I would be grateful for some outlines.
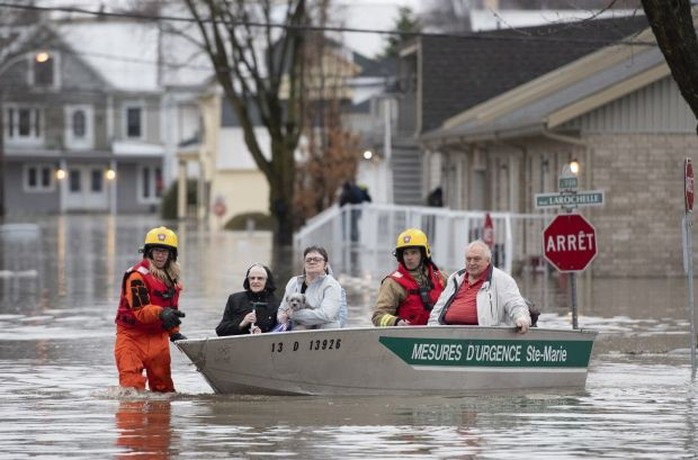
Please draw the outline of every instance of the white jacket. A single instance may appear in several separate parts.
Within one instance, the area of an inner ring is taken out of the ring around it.
[[[531,320],[527,304],[521,295],[514,279],[503,271],[490,265],[489,270],[490,274],[481,287],[477,294],[476,299],[478,322],[480,326],[492,326],[505,325],[514,326],[516,319],[523,316],[527,319],[530,327]],[[427,325],[435,325],[444,324],[443,319],[451,303],[462,283],[467,273],[463,270],[453,273],[448,279],[446,287],[441,294],[430,314]]]
[[[330,275],[324,275],[317,278],[306,288],[305,295],[306,305],[312,307],[299,310],[293,313],[293,322],[306,326],[321,329],[340,328],[340,308],[342,300],[342,288],[338,281]],[[289,307],[286,301],[288,295],[301,292],[302,285],[305,279],[303,274],[290,279],[285,288],[285,294],[278,309],[278,313],[286,313]]]

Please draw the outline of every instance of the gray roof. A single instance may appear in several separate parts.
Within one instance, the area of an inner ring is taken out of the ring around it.
[[[397,59],[392,57],[386,57],[375,59],[369,58],[357,52],[353,52],[353,60],[361,69],[359,76],[366,77],[366,76],[375,77],[391,77],[395,75],[397,71]]]
[[[613,43],[638,33],[649,26],[645,16],[631,16],[508,30],[482,32],[461,37],[445,36],[424,36],[420,38],[423,59],[422,90],[422,132],[437,128],[447,119],[483,102]]]
[[[582,99],[589,97],[622,81],[636,75],[649,70],[664,62],[664,57],[658,47],[648,47],[640,50],[633,54],[632,60],[628,61],[623,60],[588,77],[580,79],[574,83],[554,91],[520,107],[514,108],[491,121],[482,123],[477,120],[471,119],[450,129],[441,129],[435,130],[422,136],[422,140],[447,140],[451,138],[476,140],[496,137],[501,138],[513,137],[526,134],[540,133],[544,128],[545,119],[554,112]]]

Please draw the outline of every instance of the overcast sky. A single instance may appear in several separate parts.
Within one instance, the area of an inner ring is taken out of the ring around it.
[[[417,0],[336,0],[331,3],[337,11],[332,20],[336,23],[349,28],[376,30],[392,30],[397,19],[400,6],[409,6],[415,12],[419,11],[421,2]],[[372,57],[384,48],[384,36],[379,34],[361,33],[345,33],[344,40],[346,45],[367,56]],[[122,7],[133,4],[133,0],[39,0],[37,4],[44,7],[59,6],[67,6],[90,10],[98,10],[103,3],[106,7]]]
[[[379,0],[375,1],[365,0],[346,0],[336,2],[337,7],[344,11],[344,27],[377,30],[392,30],[399,15],[399,6],[408,6],[415,12],[420,12],[420,0]],[[348,46],[369,57],[373,57],[384,48],[384,35],[363,33],[345,33],[345,42]]]

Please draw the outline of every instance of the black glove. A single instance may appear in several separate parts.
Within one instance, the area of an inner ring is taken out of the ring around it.
[[[174,343],[175,342],[179,340],[185,340],[188,338],[182,334],[178,332],[171,335],[170,336],[170,341]]]
[[[181,311],[175,309],[169,308],[164,308],[159,316],[162,321],[163,327],[166,331],[167,330],[171,329],[181,324],[180,317],[185,317],[185,313]]]

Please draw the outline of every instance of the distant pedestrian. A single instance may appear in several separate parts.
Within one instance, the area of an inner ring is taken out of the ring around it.
[[[368,188],[365,184],[362,184],[358,186],[358,187],[361,193],[361,198],[362,202],[372,202],[372,199],[369,193]]]
[[[441,186],[437,186],[432,192],[430,192],[427,198],[427,202],[428,206],[433,207],[443,207],[444,203],[443,202],[443,190]]]
[[[343,185],[339,198],[339,206],[342,207],[348,204],[357,205],[365,201],[370,201],[370,196],[362,191],[353,181],[346,181]],[[359,241],[359,230],[358,225],[361,214],[361,209],[351,209],[349,212],[349,222],[350,228],[349,230],[351,242],[355,242]],[[346,234],[346,211],[343,215],[343,228]],[[364,200],[367,196],[368,200]]]

